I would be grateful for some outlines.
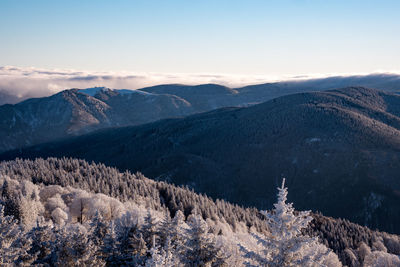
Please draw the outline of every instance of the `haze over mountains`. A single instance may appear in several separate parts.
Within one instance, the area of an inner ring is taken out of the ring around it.
[[[0,105],[7,104],[14,104],[20,102],[21,100],[18,96],[5,91],[0,91]]]
[[[234,89],[214,84],[208,84],[195,86],[177,85],[163,85],[150,87],[139,90],[114,90],[102,87],[66,90],[49,97],[30,99],[14,105],[6,105],[0,106],[0,152],[80,134],[103,128],[136,125],[147,123],[167,118],[181,117],[197,113],[204,112],[223,107],[237,107],[257,104],[281,96],[301,92],[328,90],[352,85],[363,86],[380,89],[391,92],[397,92],[400,82],[400,76],[392,74],[375,74],[364,76],[334,77],[321,79],[281,82],[248,86]],[[16,102],[17,96],[9,93],[1,92],[0,98],[12,103]]]
[[[3,154],[0,159],[29,158],[53,156],[69,156],[102,162],[119,168],[142,172],[147,176],[189,186],[200,192],[204,192],[213,197],[223,198],[243,205],[254,205],[261,209],[270,208],[274,200],[273,193],[282,177],[288,177],[288,184],[293,190],[290,200],[295,202],[299,209],[309,209],[322,211],[324,215],[346,218],[361,224],[387,231],[399,233],[400,211],[400,182],[398,175],[400,168],[400,95],[358,87],[351,87],[338,90],[295,94],[274,99],[265,103],[245,108],[227,108],[179,119],[164,120],[140,126],[102,130],[94,133]]]

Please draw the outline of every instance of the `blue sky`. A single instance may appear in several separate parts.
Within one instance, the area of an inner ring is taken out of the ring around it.
[[[10,66],[106,71],[129,71],[171,73],[229,73],[234,74],[277,75],[317,73],[350,73],[400,70],[400,1],[351,1],[306,0],[246,1],[165,1],[100,1],[71,0],[67,1],[46,1],[0,0],[0,66]]]

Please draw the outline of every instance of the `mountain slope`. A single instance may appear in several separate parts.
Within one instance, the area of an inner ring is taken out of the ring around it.
[[[211,110],[223,107],[232,106],[236,106],[247,105],[249,104],[246,99],[239,95],[237,90],[223,86],[215,84],[207,84],[192,86],[183,85],[175,84],[169,85],[162,85],[144,88],[139,90],[151,93],[162,94],[170,94],[178,96],[184,99],[190,103],[197,111],[202,112]],[[261,99],[264,98],[260,95]]]
[[[179,184],[186,184],[200,192],[205,192],[210,196],[269,210],[274,202],[273,193],[282,177],[287,177],[289,187],[293,189],[290,199],[302,210],[309,209],[322,211],[325,215],[346,218],[358,223],[390,232],[400,233],[400,181],[397,175],[400,171],[400,96],[364,88],[346,88],[333,91],[297,94],[278,98],[262,104],[246,108],[230,108],[192,116],[182,119],[165,120],[140,126],[104,130],[91,134],[2,154],[0,159],[27,158],[54,156],[71,156],[105,163],[123,170],[141,171],[147,176]]]

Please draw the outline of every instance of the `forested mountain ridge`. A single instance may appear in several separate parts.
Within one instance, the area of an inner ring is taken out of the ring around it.
[[[218,234],[214,237],[220,241],[210,245],[214,246],[224,244],[225,249],[218,254],[221,259],[229,260],[230,264],[238,264],[244,260],[256,262],[263,259],[263,253],[259,246],[270,246],[261,241],[263,233],[268,235],[270,230],[264,216],[255,209],[247,209],[219,200],[215,202],[206,196],[195,194],[193,191],[145,178],[141,174],[119,173],[116,169],[107,167],[101,164],[90,164],[82,160],[50,158],[46,160],[38,159],[34,161],[20,160],[0,163],[0,204],[5,204],[6,214],[15,216],[26,225],[35,224],[35,217],[41,214],[55,223],[67,223],[64,230],[53,232],[58,228],[50,228],[47,224],[42,222],[40,227],[34,227],[27,236],[33,238],[35,246],[24,252],[25,260],[36,259],[36,264],[60,258],[78,257],[80,261],[90,260],[110,260],[115,263],[130,260],[124,256],[123,242],[109,235],[112,230],[105,221],[96,219],[96,209],[108,220],[115,220],[116,230],[114,234],[123,238],[120,225],[135,221],[134,217],[139,216],[139,233],[148,234],[148,223],[155,220],[160,222],[162,227],[164,219],[162,214],[166,211],[173,217],[179,211],[184,212],[188,225],[193,228],[193,219],[206,221],[211,233]],[[320,242],[333,249],[339,256],[342,262],[349,266],[357,266],[364,261],[378,259],[397,259],[392,254],[400,254],[400,237],[370,230],[344,220],[332,219],[314,213],[314,220],[304,233],[319,237]],[[64,243],[75,249],[78,244],[75,242],[83,242],[88,248],[84,251],[78,250],[75,256],[62,249]],[[100,255],[109,255],[115,253],[113,258],[98,258],[98,252],[93,251],[93,241],[98,246],[109,246],[107,251],[103,251]],[[54,236],[56,241],[47,244],[47,248],[41,248],[49,236]],[[231,241],[238,242],[242,248],[239,252],[231,249],[235,246]],[[119,200],[112,199],[101,194],[91,195],[81,189],[94,193],[101,193],[115,197]],[[76,222],[82,223],[88,230],[82,232]],[[126,211],[130,217],[123,215],[119,220],[118,216]],[[136,260],[143,260],[143,254],[137,256]],[[54,247],[58,247],[55,255],[51,254]],[[39,247],[42,252],[33,258]],[[110,240],[114,239],[116,244],[110,244]],[[272,247],[265,251],[273,251]],[[80,237],[81,241],[73,240]],[[5,222],[0,220],[3,227]],[[78,205],[85,205],[83,209]],[[76,225],[69,225],[72,221]],[[16,242],[16,246],[22,245]],[[89,221],[95,219],[94,223]],[[30,185],[31,181],[35,186]],[[131,253],[131,258],[135,255]]]
[[[156,95],[135,91],[125,93],[102,88],[94,96],[75,89],[63,91],[50,97],[30,99],[14,105],[6,105],[0,106],[0,151],[6,150],[49,141],[64,137],[76,135],[107,127],[133,125],[149,122],[163,118],[181,116],[190,113],[190,104],[178,97],[169,95]]]
[[[400,180],[396,177],[400,170],[399,158],[400,140],[400,96],[366,88],[353,87],[332,91],[296,94],[274,99],[265,103],[246,108],[229,108],[179,119],[161,121],[141,126],[104,130],[91,134],[2,154],[0,159],[13,159],[17,157],[31,158],[53,156],[68,156],[87,159],[117,167],[121,170],[141,171],[147,176],[189,186],[199,192],[205,192],[211,197],[224,199],[247,206],[255,206],[262,209],[270,209],[274,203],[273,192],[282,176],[288,177],[288,185],[294,192],[288,197],[302,210],[311,209],[329,216],[345,218],[358,223],[390,232],[399,233],[400,211],[399,202]]]
[[[0,106],[0,151],[4,151],[89,132],[101,128],[126,126],[143,124],[167,118],[180,117],[224,107],[237,107],[253,105],[264,102],[277,97],[301,92],[320,91],[350,86],[364,86],[381,89],[390,92],[400,92],[400,76],[389,74],[372,74],[363,76],[333,77],[315,79],[287,81],[254,85],[237,88],[232,88],[215,84],[205,84],[192,86],[175,84],[162,85],[149,87],[137,90],[111,89],[101,87],[65,90],[52,96],[27,100],[14,105],[6,105]],[[17,101],[18,96],[14,96],[11,92],[0,92],[0,105],[3,100],[13,104]]]

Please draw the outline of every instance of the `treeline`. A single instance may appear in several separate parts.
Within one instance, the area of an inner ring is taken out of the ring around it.
[[[0,175],[5,175],[11,178],[19,181],[28,180],[35,184],[70,186],[91,192],[105,194],[123,201],[131,200],[144,205],[149,208],[157,210],[162,210],[167,207],[172,216],[180,209],[187,218],[196,209],[205,219],[209,218],[215,220],[224,220],[230,224],[235,230],[243,224],[247,228],[253,227],[260,232],[265,232],[267,229],[263,221],[263,216],[254,208],[244,208],[227,202],[223,200],[218,200],[214,201],[210,198],[202,194],[198,194],[187,188],[174,186],[164,182],[159,182],[146,178],[140,173],[133,174],[129,172],[120,173],[117,169],[108,167],[102,164],[89,163],[83,160],[64,158],[59,159],[55,158],[50,158],[46,159],[24,160],[19,159],[0,163]]]
[[[172,217],[180,210],[186,219],[192,214],[199,214],[205,220],[227,223],[234,232],[246,232],[255,231],[263,234],[270,232],[263,216],[256,208],[245,208],[231,204],[223,200],[214,201],[204,195],[197,194],[187,188],[178,187],[162,182],[158,182],[145,178],[141,173],[133,174],[128,172],[120,173],[117,169],[108,167],[102,164],[89,163],[83,160],[64,158],[59,159],[53,158],[48,159],[22,160],[9,161],[0,163],[0,175],[6,175],[13,179],[20,181],[28,180],[35,184],[70,186],[95,193],[102,193],[123,201],[130,200],[147,208],[159,211],[167,210]],[[371,249],[379,248],[393,254],[400,255],[400,240],[398,236],[379,232],[351,223],[346,220],[328,218],[318,214],[313,214],[314,219],[304,232],[312,236],[318,236],[321,242],[337,253],[341,261],[351,266],[356,266],[360,260],[358,254],[359,247],[363,244]],[[18,219],[18,214],[14,214]]]

